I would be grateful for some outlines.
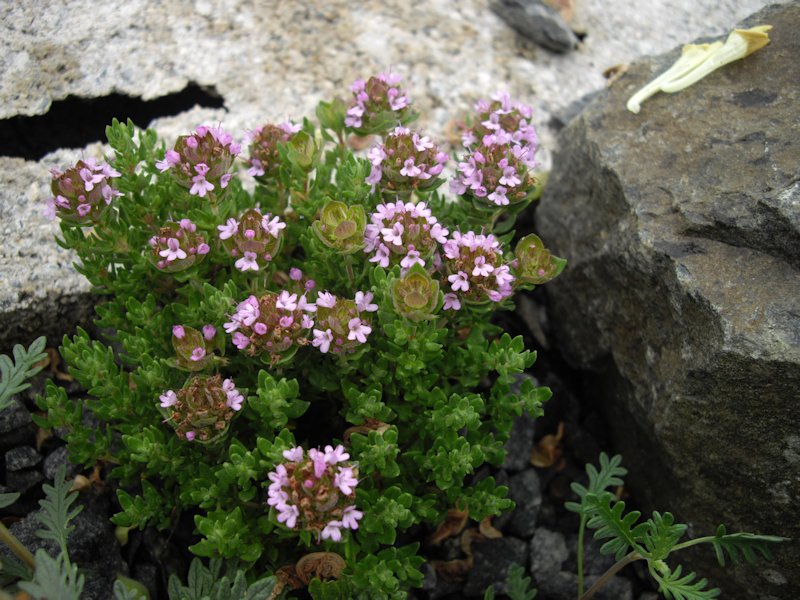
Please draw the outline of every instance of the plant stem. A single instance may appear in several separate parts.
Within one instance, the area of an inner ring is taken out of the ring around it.
[[[670,552],[672,552],[696,545],[702,543],[708,543],[712,542],[715,538],[715,536],[707,536],[690,540],[689,540],[680,544],[675,545]]]
[[[613,576],[623,568],[634,561],[644,559],[638,552],[632,551],[612,566],[598,579],[586,593],[580,596],[579,600],[588,600],[594,596]]]
[[[8,530],[4,524],[0,523],[0,540],[8,546],[10,550],[28,566],[35,571],[36,565],[34,557],[28,549]]]
[[[578,594],[579,599],[583,595],[584,589],[583,564],[584,536],[586,523],[587,519],[586,515],[582,515],[581,517],[578,534],[577,549]]]

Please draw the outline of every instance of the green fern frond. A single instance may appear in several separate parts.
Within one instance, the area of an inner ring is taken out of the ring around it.
[[[0,509],[5,508],[9,506],[15,502],[19,498],[21,494],[17,492],[11,493],[0,493]]]
[[[768,535],[760,535],[748,533],[739,533],[727,534],[725,525],[719,525],[714,537],[710,541],[713,545],[718,562],[721,566],[725,566],[726,553],[735,565],[741,561],[739,554],[750,564],[755,564],[759,553],[765,559],[772,559],[770,545],[789,541],[788,538]]]
[[[679,564],[675,569],[664,574],[660,573],[651,568],[651,573],[659,584],[659,591],[669,600],[711,600],[718,597],[721,593],[719,589],[715,588],[707,589],[708,581],[704,578],[694,582],[696,575],[694,572],[690,572],[686,575],[682,577],[682,568]]]
[[[9,406],[13,395],[30,387],[26,380],[37,374],[43,367],[36,364],[48,357],[44,350],[47,339],[43,336],[36,339],[26,351],[23,346],[18,344],[14,346],[13,351],[14,362],[6,355],[0,355],[0,412]]]
[[[636,524],[642,514],[636,510],[624,515],[625,503],[621,501],[614,502],[614,496],[609,492],[605,492],[599,495],[588,493],[585,498],[586,505],[590,515],[587,526],[597,530],[594,535],[595,539],[601,540],[607,539],[600,549],[602,554],[615,554],[616,560],[620,560],[632,549],[644,555],[645,551],[641,544],[649,528],[647,523]]]
[[[684,524],[675,524],[673,515],[668,512],[662,516],[659,512],[654,511],[651,518],[645,522],[647,529],[644,533],[643,545],[647,552],[646,557],[651,560],[662,560],[667,557],[675,545],[685,532],[688,526]]]
[[[40,549],[35,553],[36,569],[32,581],[18,583],[19,587],[37,600],[80,600],[84,584],[84,576],[78,572],[78,566],[70,563],[66,555],[62,553],[55,558],[51,558],[44,549]]]
[[[515,564],[510,567],[506,581],[506,589],[505,594],[512,600],[533,600],[538,593],[536,589],[530,589],[531,578],[524,576],[525,570],[523,566]]]
[[[71,484],[65,478],[66,466],[62,464],[57,470],[54,479],[54,485],[44,484],[43,489],[46,497],[38,502],[43,510],[36,516],[45,529],[37,529],[36,533],[41,539],[57,541],[62,554],[67,555],[67,540],[69,533],[75,528],[68,523],[80,513],[84,506],[69,509],[77,498],[77,492],[70,492]]]
[[[587,494],[600,495],[611,487],[623,485],[622,477],[627,474],[627,470],[620,466],[622,459],[621,455],[616,455],[610,458],[604,451],[600,456],[600,470],[591,464],[587,464],[586,469],[588,477],[588,487],[576,482],[571,484],[571,488],[580,498],[580,503],[570,502],[565,503],[565,507],[571,511],[587,515],[588,508],[585,502]]]

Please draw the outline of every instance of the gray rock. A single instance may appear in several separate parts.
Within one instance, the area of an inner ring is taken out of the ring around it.
[[[583,570],[585,575],[601,575],[604,573],[616,563],[614,555],[604,555],[600,553],[600,548],[603,544],[593,538],[593,530],[587,529],[584,536]],[[577,533],[568,537],[568,546],[570,551],[570,555],[563,565],[563,570],[570,572],[577,573]]]
[[[34,448],[30,446],[20,446],[9,450],[5,454],[5,466],[7,471],[19,471],[33,467],[39,464],[42,459],[42,455]]]
[[[536,422],[526,411],[515,420],[511,430],[509,438],[506,442],[504,447],[506,455],[502,464],[502,468],[508,471],[521,471],[530,466],[530,455],[534,446],[534,441]]]
[[[31,469],[32,470],[10,471],[6,472],[6,483],[9,488],[24,495],[30,491],[43,481],[44,477],[40,471]]]
[[[524,541],[511,537],[502,537],[473,543],[472,547],[474,563],[464,588],[464,596],[469,597],[483,597],[485,590],[491,586],[498,593],[504,593],[509,568],[515,564],[524,566],[528,552],[528,546]]]
[[[0,413],[0,450],[4,450],[15,447],[20,445],[32,443],[35,437],[35,427],[33,423],[29,412],[18,398],[14,398],[9,406]]]
[[[562,149],[537,214],[540,234],[556,254],[570,260],[563,275],[548,285],[551,324],[560,350],[572,365],[597,373],[593,395],[600,400],[629,473],[626,483],[645,510],[672,511],[698,535],[710,534],[721,521],[731,529],[800,537],[794,499],[800,497],[800,439],[796,427],[800,414],[797,392],[800,387],[800,188],[797,158],[800,154],[800,121],[798,117],[800,65],[792,58],[800,52],[800,6],[797,2],[768,8],[742,25],[773,24],[769,46],[716,72],[679,94],[659,94],[643,104],[640,115],[628,114],[624,105],[632,93],[677,59],[678,51],[633,65],[625,77],[600,96],[562,131]],[[765,577],[759,568],[719,569],[711,557],[694,559],[687,566],[719,584],[726,598],[800,597],[800,545],[777,547],[773,566],[783,582]]]
[[[546,49],[559,53],[567,52],[578,45],[579,40],[557,11],[542,0],[491,0],[490,5],[491,9],[509,25],[518,32]]]
[[[530,544],[530,572],[539,584],[548,579],[556,576],[561,570],[562,563],[570,556],[567,545],[563,534],[540,526],[535,532]]]
[[[66,478],[73,478],[80,470],[80,468],[70,463],[68,459],[68,450],[67,446],[63,445],[58,447],[45,457],[43,465],[43,472],[46,478],[50,479],[54,478],[57,470],[61,465],[66,465]]]
[[[525,539],[530,538],[536,529],[537,519],[542,502],[542,494],[538,474],[532,468],[512,476],[509,481],[509,497],[517,504],[505,529],[511,535]]]

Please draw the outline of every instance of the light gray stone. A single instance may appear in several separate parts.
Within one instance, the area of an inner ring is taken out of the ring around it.
[[[800,6],[797,2],[773,7],[747,20],[742,26],[772,23],[769,46],[716,72],[679,94],[654,96],[636,116],[624,110],[629,95],[674,61],[680,50],[635,64],[609,91],[601,95],[563,131],[561,150],[537,216],[540,233],[555,253],[570,260],[567,270],[547,287],[555,341],[571,364],[597,373],[592,394],[604,408],[629,474],[625,483],[644,508],[672,512],[689,524],[694,535],[707,535],[722,521],[731,529],[777,534],[797,539],[800,531],[794,508],[800,493],[800,468],[798,434],[800,374],[800,188],[798,166],[800,139],[798,68]],[[782,574],[784,584],[765,577],[760,568],[719,569],[711,556],[691,562],[691,567],[721,587],[725,598],[800,597],[800,547],[794,544],[776,548],[770,568]]]
[[[505,528],[511,535],[524,539],[530,538],[534,533],[540,508],[542,503],[542,494],[538,474],[531,468],[509,477],[509,497],[514,501],[516,505],[509,522]]]
[[[561,570],[561,565],[569,556],[569,551],[563,534],[540,526],[535,532],[530,544],[530,572],[539,584],[550,578],[555,577]]]
[[[41,454],[34,448],[30,446],[21,446],[8,450],[5,455],[5,466],[7,471],[21,471],[25,469],[31,468],[37,465],[41,462],[42,458]]]
[[[558,12],[543,0],[494,0],[490,3],[491,9],[507,22],[516,31],[545,48],[560,53],[567,52],[577,47],[579,40]]]

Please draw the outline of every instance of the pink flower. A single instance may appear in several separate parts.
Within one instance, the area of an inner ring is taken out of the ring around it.
[[[258,335],[265,335],[267,332],[267,326],[265,323],[261,322],[256,322],[253,326],[253,328],[254,332]]]
[[[508,166],[503,169],[503,176],[499,179],[499,183],[505,186],[514,187],[520,184],[521,181],[517,175],[516,169],[512,166]]]
[[[461,308],[461,304],[457,296],[453,293],[448,293],[444,295],[444,301],[443,310],[458,310]]]
[[[238,259],[235,263],[235,267],[241,271],[244,272],[248,270],[258,271],[259,267],[257,261],[257,255],[253,252],[246,251],[242,258]]]
[[[292,462],[299,462],[303,460],[304,452],[302,446],[298,446],[289,450],[285,450],[282,454],[288,460]]]
[[[348,334],[348,340],[356,340],[360,343],[366,343],[366,336],[370,334],[372,330],[370,326],[364,324],[360,318],[356,317],[348,322],[349,333]]]
[[[418,177],[423,172],[420,168],[414,164],[414,158],[409,158],[404,161],[404,166],[400,169],[400,174],[409,177]]]
[[[326,445],[324,451],[324,456],[327,463],[333,465],[347,460],[351,457],[340,443],[335,448],[330,445]]]
[[[291,294],[285,290],[280,293],[276,302],[276,307],[282,309],[289,311],[294,311],[297,307],[297,294]]]
[[[469,284],[466,273],[460,271],[456,274],[448,276],[448,280],[452,285],[453,291],[457,291],[462,290],[466,292],[469,288]]]
[[[494,269],[493,265],[486,263],[486,256],[480,255],[475,258],[474,267],[472,274],[474,276],[482,276],[487,277]]]
[[[201,347],[197,347],[193,349],[190,359],[193,361],[199,361],[203,359],[206,355],[206,350]]]
[[[293,505],[285,504],[278,508],[279,512],[277,518],[278,522],[284,523],[290,529],[295,527],[297,518],[299,515],[299,509]]]
[[[229,218],[224,225],[217,226],[217,228],[220,232],[219,237],[223,240],[230,238],[238,232],[238,224],[237,220],[233,218]]]
[[[425,261],[420,258],[420,253],[412,247],[413,248],[409,249],[407,255],[401,260],[400,265],[403,269],[409,269],[415,264],[425,265]]]
[[[374,312],[378,310],[378,305],[370,302],[372,302],[374,295],[370,292],[357,291],[354,300],[358,311],[363,312]]]
[[[325,472],[327,468],[327,464],[324,453],[323,453],[316,449],[310,449],[308,452],[308,456],[312,461],[314,468],[314,474],[317,479],[321,478]]]
[[[197,175],[192,178],[193,184],[190,189],[190,194],[199,196],[200,197],[205,197],[206,193],[214,189],[214,185],[210,182],[205,179],[204,175]]]
[[[346,507],[343,511],[342,516],[342,525],[346,528],[353,530],[358,529],[358,521],[363,517],[363,513],[351,505]]]
[[[168,390],[163,394],[159,396],[160,402],[160,407],[167,408],[173,406],[177,403],[177,396],[174,391]]]
[[[232,337],[232,341],[236,347],[240,350],[244,349],[248,346],[250,342],[249,338],[237,330]]]
[[[209,253],[210,251],[210,247],[207,243],[203,242],[203,243],[199,244],[196,251],[198,255],[204,255]]]
[[[178,339],[183,339],[185,335],[185,330],[183,326],[179,325],[175,325],[174,327],[173,325],[172,331],[173,335]]]
[[[187,431],[185,435],[187,441],[192,441],[195,439],[196,435],[194,431]]]
[[[173,166],[177,165],[180,161],[180,157],[179,153],[172,149],[171,149],[166,152],[165,158],[161,161],[157,161],[155,164],[159,171],[163,173],[164,172]]]
[[[280,221],[279,217],[275,216],[270,220],[268,219],[269,215],[265,215],[262,219],[262,228],[266,231],[273,237],[279,237],[280,231],[286,227],[286,223]]]
[[[496,205],[500,206],[504,206],[509,204],[510,202],[506,195],[507,190],[503,185],[498,185],[494,192],[488,195],[488,199],[495,203]]]
[[[336,297],[328,292],[320,292],[317,297],[316,304],[318,307],[320,306],[328,308],[334,308],[336,301]]]
[[[167,242],[168,248],[161,251],[159,255],[166,258],[168,263],[177,259],[183,259],[187,257],[186,252],[180,248],[179,240],[175,238],[169,238]]]
[[[354,489],[358,484],[358,479],[354,475],[352,469],[349,467],[340,467],[334,479],[334,485],[338,487],[342,493],[348,495],[352,494]]]
[[[312,341],[312,346],[319,348],[320,352],[325,353],[329,352],[330,345],[333,341],[333,335],[331,329],[323,331],[314,328],[313,332],[314,338]]]
[[[289,270],[289,276],[291,280],[296,281],[300,281],[302,278],[303,274],[301,270],[298,268],[294,267]]]
[[[342,536],[341,531],[342,522],[334,520],[332,520],[324,527],[320,535],[321,539],[325,540],[328,539],[335,542],[339,542]]]
[[[203,334],[205,339],[210,341],[215,337],[216,333],[216,328],[210,324],[206,324],[202,329]]]
[[[226,405],[230,408],[235,411],[241,410],[242,404],[244,401],[244,397],[235,387],[234,382],[230,379],[225,379],[222,386],[226,394],[227,398]]]
[[[386,154],[382,146],[375,146],[369,150],[367,156],[370,162],[374,167],[378,167],[383,161],[386,157]]]

